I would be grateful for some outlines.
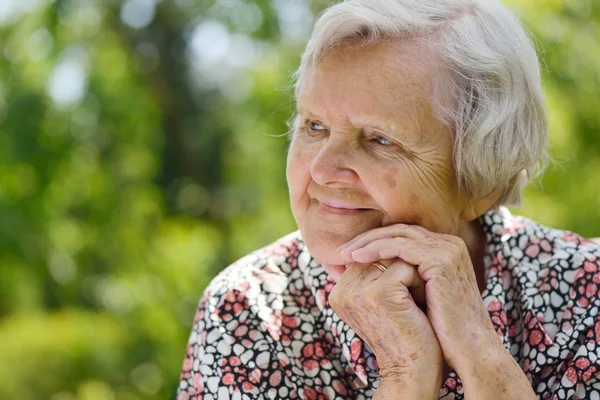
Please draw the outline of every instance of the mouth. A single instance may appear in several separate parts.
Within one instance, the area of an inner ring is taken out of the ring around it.
[[[317,201],[319,210],[325,213],[331,214],[348,215],[354,215],[374,210],[371,208],[366,208],[345,204],[340,202],[328,201]]]

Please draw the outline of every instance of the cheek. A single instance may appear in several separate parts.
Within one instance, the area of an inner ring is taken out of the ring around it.
[[[408,182],[406,186],[399,182],[398,188],[392,196],[392,192],[388,192],[388,196],[382,205],[385,211],[386,217],[383,222],[384,226],[391,225],[397,223],[402,223],[421,226],[433,232],[444,233],[450,233],[455,230],[457,222],[457,210],[455,206],[444,201],[438,194],[421,190],[419,185],[412,186]]]
[[[290,146],[288,153],[286,169],[286,174],[289,191],[292,203],[296,203],[305,193],[310,181],[310,165],[311,159],[309,154],[298,150],[298,146],[293,143]]]
[[[383,176],[384,182],[387,186],[389,189],[393,189],[397,187],[397,182],[398,168],[394,167],[391,167],[385,172]]]
[[[431,200],[438,194],[429,192],[427,188],[414,176],[414,172],[402,167],[396,166],[391,166],[381,172],[379,179],[373,179],[374,182],[378,182],[376,192],[377,198],[386,215],[382,225],[390,225],[396,223],[405,223],[419,225],[430,228],[437,228],[430,221],[432,215],[437,215],[436,207],[432,207]]]

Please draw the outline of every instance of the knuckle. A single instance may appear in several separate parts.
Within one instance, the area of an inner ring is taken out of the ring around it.
[[[459,252],[463,252],[468,250],[467,249],[466,244],[462,238],[456,236],[450,235],[446,235],[447,239],[447,241],[453,245],[457,248]]]
[[[437,267],[439,268],[439,272],[437,275],[441,277],[446,279],[449,278],[450,274],[447,268],[441,267]]]
[[[409,225],[416,231],[426,235],[430,235],[431,233],[432,232],[423,227],[419,225]]]
[[[448,264],[454,266],[461,264],[463,259],[462,254],[459,252],[452,252],[449,256],[449,262],[452,264]]]
[[[411,295],[408,289],[401,281],[397,281],[395,288],[394,286],[393,296],[399,300],[404,301],[411,298]]]
[[[422,237],[418,239],[418,242],[428,245],[430,245],[434,243],[435,241],[431,236],[423,235]]]
[[[424,239],[430,241],[434,241],[436,238],[435,234],[428,230],[424,228],[419,226],[418,229],[418,231]]]
[[[406,243],[406,239],[403,237],[394,237],[393,240],[394,245],[402,245]]]

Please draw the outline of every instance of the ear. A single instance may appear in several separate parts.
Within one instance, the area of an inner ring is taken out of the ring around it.
[[[501,197],[504,192],[504,189],[497,189],[489,195],[483,198],[477,199],[468,199],[461,212],[461,219],[468,221],[472,221],[492,208],[497,202]]]

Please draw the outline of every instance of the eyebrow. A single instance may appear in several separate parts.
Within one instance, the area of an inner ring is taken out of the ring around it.
[[[399,141],[402,145],[407,147],[407,149],[418,147],[420,140],[416,141],[405,135],[401,135],[401,130],[397,128],[397,124],[392,124],[385,126],[377,125],[379,124],[370,123],[370,121],[363,121],[362,126],[358,126],[347,119],[349,124],[359,129],[366,127],[374,128],[374,129],[388,134],[394,139]],[[297,106],[297,115],[305,116],[317,119],[322,119],[319,115],[302,106]],[[423,133],[419,127],[419,139],[423,138]]]
[[[361,128],[362,126],[374,128],[383,132],[390,132],[396,130],[391,126],[379,125],[375,123],[371,123],[371,121],[361,121],[364,123],[358,125],[353,123],[347,117],[346,119],[349,124],[357,128]],[[302,107],[297,108],[298,115],[303,115],[311,117],[318,119],[322,119],[322,117],[315,113],[307,109]]]

